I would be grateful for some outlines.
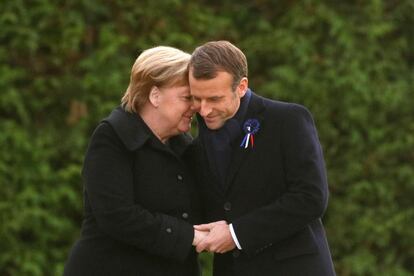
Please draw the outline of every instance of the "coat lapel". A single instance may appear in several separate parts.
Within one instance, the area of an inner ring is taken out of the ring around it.
[[[242,164],[247,160],[249,155],[255,148],[247,147],[249,148],[239,147],[245,134],[244,131],[242,135],[239,140],[236,140],[233,146],[231,163],[229,168],[229,172],[226,178],[225,185],[225,192],[227,192],[231,186],[233,182],[234,178]],[[243,122],[249,119],[257,119],[261,126],[263,121],[263,116],[264,106],[262,98],[252,93],[246,116],[245,117]],[[255,136],[255,141],[260,138],[260,129]]]

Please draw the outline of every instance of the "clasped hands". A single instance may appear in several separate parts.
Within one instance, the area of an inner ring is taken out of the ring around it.
[[[195,246],[198,253],[206,251],[217,253],[224,253],[234,249],[236,246],[231,235],[229,226],[226,221],[222,220],[206,224],[194,225],[194,235],[193,246]]]

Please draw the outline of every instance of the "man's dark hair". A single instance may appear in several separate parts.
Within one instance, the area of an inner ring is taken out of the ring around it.
[[[232,89],[234,92],[242,78],[248,76],[248,70],[246,57],[242,51],[231,43],[227,41],[212,41],[206,43],[203,45],[196,48],[191,57],[189,65],[192,76],[196,79],[212,79],[216,77],[218,72],[223,71],[232,75],[233,79]]]

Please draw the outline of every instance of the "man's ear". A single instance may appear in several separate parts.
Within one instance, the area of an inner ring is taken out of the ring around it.
[[[245,94],[247,92],[248,86],[248,81],[247,77],[243,77],[240,81],[237,87],[237,92],[240,98],[242,98]]]
[[[157,108],[159,106],[160,96],[160,91],[157,86],[153,86],[149,94],[149,101],[153,106]]]

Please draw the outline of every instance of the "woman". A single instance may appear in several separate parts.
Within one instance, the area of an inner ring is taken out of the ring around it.
[[[199,270],[193,245],[205,235],[200,232],[195,232],[192,225],[199,222],[199,211],[191,173],[185,165],[185,161],[188,155],[186,149],[192,139],[184,133],[189,130],[193,113],[190,109],[191,99],[188,83],[187,70],[190,55],[174,48],[161,46],[146,50],[136,60],[131,72],[130,84],[122,100],[122,105],[116,109],[98,125],[92,136],[85,159],[82,173],[85,184],[84,197],[85,213],[80,240],[74,245],[65,268],[64,276],[97,275],[199,275]]]

